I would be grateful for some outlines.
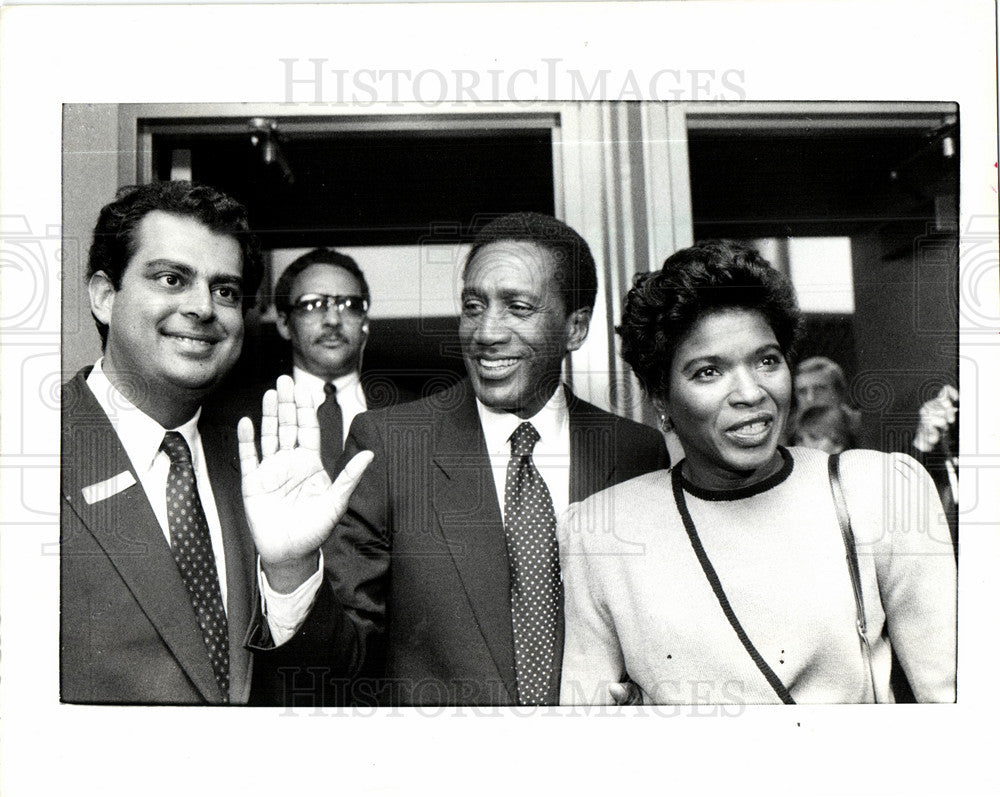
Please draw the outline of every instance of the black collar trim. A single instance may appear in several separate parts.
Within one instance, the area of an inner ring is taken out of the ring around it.
[[[680,479],[684,490],[699,499],[709,501],[731,501],[744,499],[767,491],[782,483],[791,475],[794,465],[794,461],[789,451],[779,444],[778,450],[783,460],[782,467],[774,474],[759,482],[739,488],[720,490],[706,489],[693,484],[680,472]],[[681,461],[675,466],[681,468]]]

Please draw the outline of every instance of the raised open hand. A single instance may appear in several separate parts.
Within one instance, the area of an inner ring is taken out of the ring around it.
[[[921,406],[919,413],[919,422],[913,445],[920,451],[929,452],[940,442],[944,433],[955,422],[957,414],[956,402],[959,398],[958,391],[952,385],[945,384],[934,398],[930,399]]]
[[[280,591],[289,592],[315,570],[318,549],[329,536],[346,507],[351,494],[374,454],[366,451],[356,455],[332,484],[321,463],[319,451],[320,434],[313,405],[307,391],[295,388],[292,377],[282,376],[277,380],[277,389],[268,391],[263,398],[260,443],[261,457],[258,461],[252,422],[247,418],[240,419],[238,430],[243,499],[247,518],[261,562],[271,584]]]

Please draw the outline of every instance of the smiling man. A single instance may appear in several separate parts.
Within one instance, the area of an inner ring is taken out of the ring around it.
[[[294,692],[309,689],[319,666],[325,668],[329,683],[349,683],[352,694],[326,690],[325,700],[373,700],[403,705],[556,704],[562,645],[562,597],[554,518],[571,503],[613,484],[667,465],[664,443],[657,431],[607,413],[576,398],[561,382],[563,359],[585,342],[596,294],[596,266],[586,242],[563,222],[539,214],[521,213],[499,218],[481,229],[464,266],[459,335],[469,379],[421,401],[359,415],[352,426],[344,457],[369,449],[375,455],[323,552],[331,590],[317,569],[317,547],[306,538],[291,552],[287,533],[275,537],[267,515],[249,513],[266,575],[277,589],[319,590],[311,611],[293,639],[279,648],[258,639],[259,646],[285,665],[300,667],[300,678],[286,687]],[[288,385],[279,395],[278,423],[287,424],[295,417]],[[273,515],[286,517],[285,529],[300,525],[292,509],[276,499]],[[281,462],[266,456],[259,467],[264,474]],[[328,653],[322,663],[309,656],[317,646]],[[243,475],[262,482],[253,461]]]
[[[247,703],[251,692],[251,654],[243,645],[253,611],[255,588],[254,551],[241,500],[236,442],[233,430],[200,424],[200,403],[224,377],[240,355],[244,332],[244,316],[261,278],[260,256],[242,205],[213,189],[175,181],[123,188],[114,201],[102,209],[94,234],[88,269],[91,310],[102,339],[104,356],[63,386],[61,545],[61,697],[65,702],[202,704]]]

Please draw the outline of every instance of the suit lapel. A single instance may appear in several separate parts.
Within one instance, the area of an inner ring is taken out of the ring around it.
[[[82,371],[68,386],[64,397],[62,489],[66,500],[111,561],[139,605],[188,676],[207,701],[219,703],[221,696],[197,620],[172,554],[136,474],[107,417],[87,386]],[[104,482],[122,473],[129,473],[133,484],[90,504],[83,498],[84,487]],[[63,539],[61,556],[73,555],[72,539]]]
[[[578,502],[613,484],[616,446],[614,417],[582,401],[567,389],[567,400],[570,424],[570,503]]]
[[[461,383],[455,390],[465,390],[464,396],[455,393],[456,409],[440,414],[436,420],[433,459],[435,465],[433,501],[438,520],[483,636],[513,702],[517,695],[510,602],[510,579],[505,536],[489,458],[472,391],[468,383]],[[614,418],[577,398],[567,390],[570,425],[570,502],[579,501],[612,484],[615,470]],[[560,652],[553,675],[557,684],[561,662],[562,619],[560,615]]]
[[[617,447],[615,439],[616,430],[614,417],[577,398],[567,387],[566,392],[570,430],[570,469],[569,500],[571,504],[582,500],[612,485],[615,472]],[[557,626],[557,644],[552,688],[557,696],[559,691],[565,633],[564,603],[560,602]]]
[[[367,410],[379,409],[393,404],[391,392],[385,389],[387,386],[381,383],[377,378],[373,378],[369,373],[361,372],[359,376]]]
[[[250,624],[255,596],[255,550],[243,510],[237,446],[233,430],[206,424],[201,430],[203,448],[222,531],[225,552],[227,587],[227,615],[229,631],[230,661],[230,698],[232,703],[245,703],[249,697],[251,659],[249,650],[243,644]]]
[[[516,696],[510,597],[510,580],[504,531],[489,458],[472,392],[468,383],[462,383],[454,389],[466,391],[460,403],[453,411],[441,413],[435,421],[433,495],[434,508],[472,609],[493,659],[512,699]]]
[[[391,372],[361,372],[359,376],[365,400],[367,410],[372,410],[385,408],[409,401],[415,400],[417,396],[401,388],[392,377]]]

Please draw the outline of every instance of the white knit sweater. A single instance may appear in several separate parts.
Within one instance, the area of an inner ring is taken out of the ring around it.
[[[612,702],[607,687],[630,676],[649,704],[780,703],[727,620],[695,554],[672,494],[670,471],[660,471],[622,483],[571,507],[560,523],[560,544],[566,599],[566,635],[561,699],[564,704]],[[810,449],[792,448],[780,473],[749,489],[711,494],[685,482],[685,499],[699,537],[746,635],[799,703],[857,703],[873,701],[871,681],[857,634],[855,600],[828,480],[826,455]],[[956,666],[956,570],[951,540],[932,480],[913,458],[855,449],[841,455],[841,474],[856,540],[878,701],[890,702],[890,639],[919,702],[954,702]]]

